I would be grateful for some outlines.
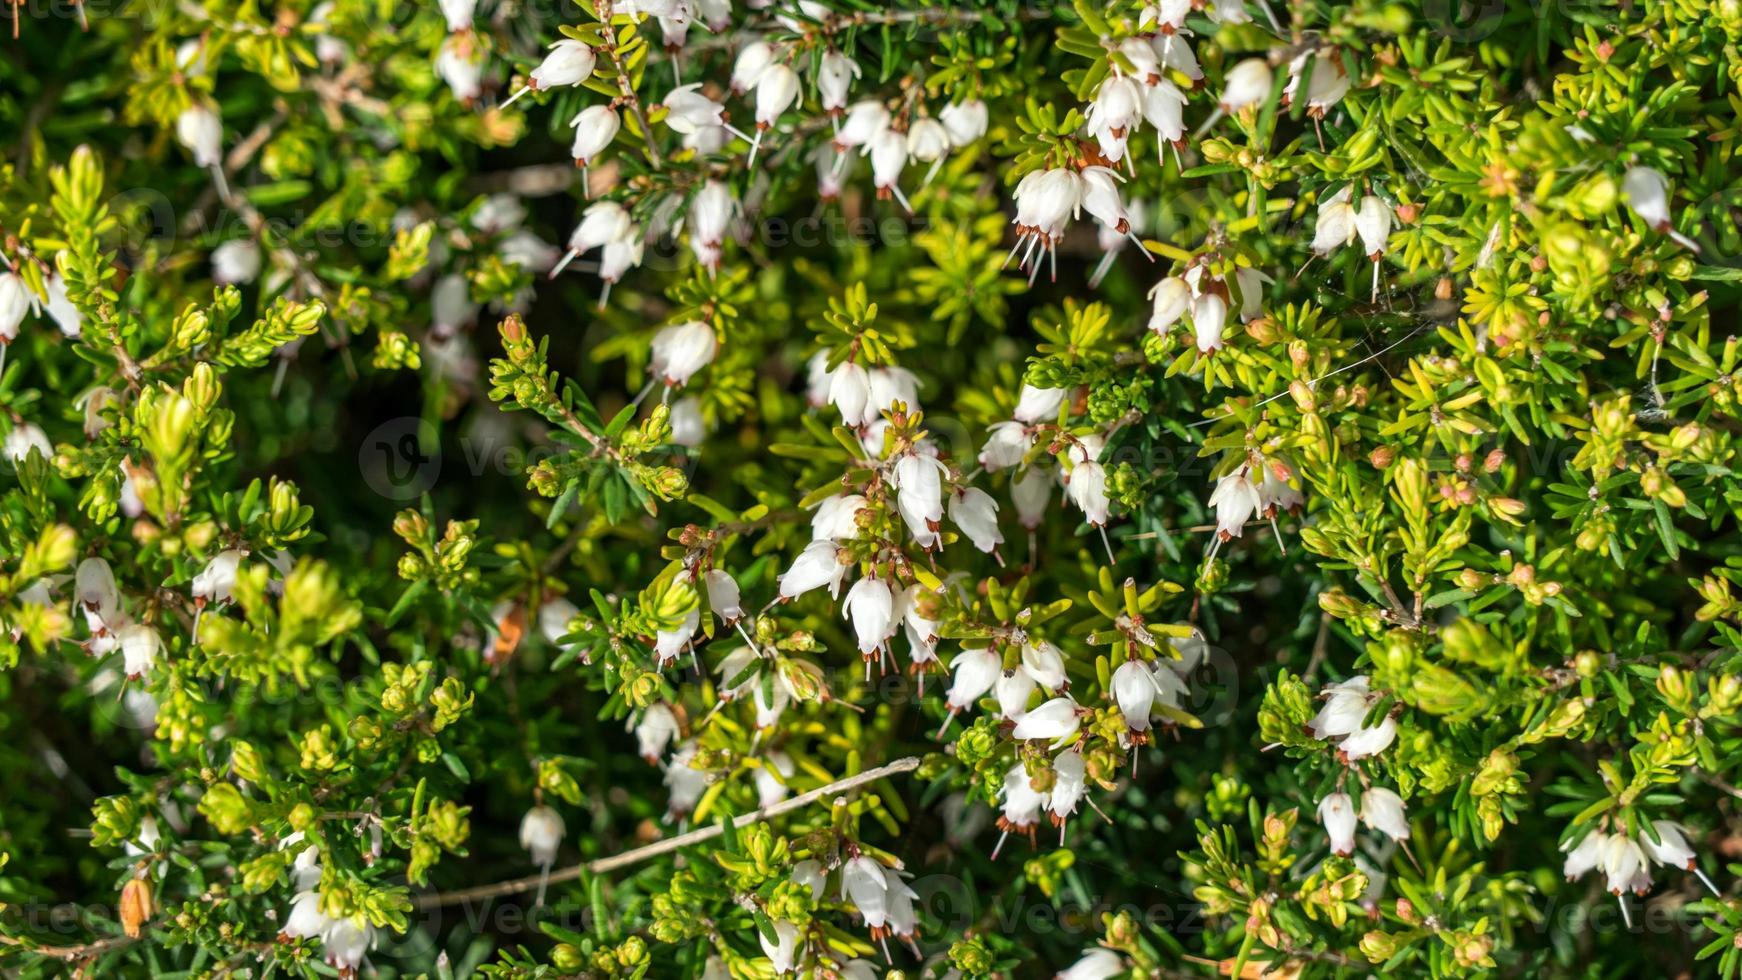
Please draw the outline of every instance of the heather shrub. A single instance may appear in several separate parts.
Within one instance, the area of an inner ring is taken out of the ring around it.
[[[1219,0],[911,3],[715,0],[184,3],[14,2],[0,93],[0,968],[17,977],[968,978],[1723,975],[1742,973],[1742,588],[1737,372],[1742,4]]]

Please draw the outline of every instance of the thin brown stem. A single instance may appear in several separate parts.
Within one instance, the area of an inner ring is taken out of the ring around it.
[[[551,871],[547,877],[539,874],[464,889],[421,895],[417,901],[418,908],[429,908],[480,901],[524,892],[538,887],[542,878],[550,884],[578,879],[584,875],[605,873],[720,836],[723,830],[721,825],[715,824],[615,855]],[[843,793],[883,778],[916,770],[921,762],[920,757],[908,757],[886,765],[835,782],[775,804],[734,818],[733,827],[740,828],[774,818],[838,793]]]

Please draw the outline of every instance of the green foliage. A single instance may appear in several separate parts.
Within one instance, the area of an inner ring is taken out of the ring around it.
[[[1145,5],[1132,0],[685,4],[688,26],[600,3],[282,3],[14,7],[20,39],[0,69],[0,436],[0,968],[14,975],[692,978],[1032,977],[1203,977],[1742,975],[1742,868],[1733,859],[1742,768],[1742,480],[1737,476],[1742,6],[1677,0],[1617,6],[1402,3]],[[1117,135],[1099,127],[1124,84],[1180,96],[1177,134],[1147,102]],[[559,38],[585,46],[593,67],[577,84],[527,84]],[[748,44],[766,41],[797,87],[729,84]],[[569,120],[608,105],[621,128],[579,169]],[[1079,193],[1049,219],[1045,199],[1088,173],[1114,189],[1120,221]],[[865,99],[889,116],[877,138],[853,135]],[[822,83],[834,57],[850,58],[838,107]]]

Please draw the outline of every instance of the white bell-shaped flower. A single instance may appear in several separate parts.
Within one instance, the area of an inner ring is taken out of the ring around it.
[[[196,102],[182,111],[177,120],[177,139],[190,152],[199,167],[214,167],[222,163],[222,124],[217,110],[210,105]]]
[[[680,387],[688,383],[695,373],[712,362],[718,350],[718,343],[712,327],[699,320],[663,327],[652,340],[650,366],[653,373],[662,379],[667,386]]]
[[[785,573],[779,578],[779,591],[782,599],[789,600],[826,585],[832,596],[836,594],[848,568],[838,560],[836,543],[827,539],[814,541],[804,549]]]
[[[651,764],[657,764],[672,740],[681,732],[678,720],[669,706],[663,702],[655,702],[642,712],[634,730],[640,756]]]
[[[1405,804],[1399,795],[1392,790],[1381,787],[1370,787],[1362,791],[1361,799],[1360,822],[1371,830],[1377,831],[1399,841],[1409,839],[1410,829],[1407,819]]]
[[[892,591],[886,583],[876,578],[866,577],[856,582],[849,590],[842,604],[842,614],[853,626],[860,652],[868,659],[893,632],[894,618],[893,614],[894,598]]]
[[[262,264],[262,253],[258,244],[252,239],[232,239],[222,243],[213,250],[211,257],[213,281],[220,285],[240,285],[252,282],[259,274]]]
[[[953,673],[952,684],[946,694],[946,701],[951,713],[957,713],[969,707],[989,691],[1002,673],[1002,664],[997,654],[986,648],[966,648],[952,660],[951,669]]]
[[[1023,644],[1021,654],[1022,669],[1043,688],[1055,692],[1064,689],[1068,683],[1064,656],[1057,646],[1047,640]]]
[[[962,147],[977,141],[987,132],[989,121],[989,110],[985,103],[977,99],[970,99],[962,102],[948,104],[939,112],[938,119],[945,128],[954,147]]]
[[[1353,853],[1357,820],[1353,802],[1347,793],[1336,792],[1326,796],[1318,805],[1318,816],[1329,838],[1333,853],[1346,857]]]
[[[1158,335],[1165,337],[1172,327],[1190,310],[1193,300],[1191,288],[1184,279],[1177,276],[1170,276],[1161,280],[1150,290],[1149,295],[1152,300],[1152,312],[1147,327]]]
[[[1021,390],[1017,406],[1013,412],[1013,416],[1016,420],[1027,423],[1051,422],[1055,420],[1067,394],[1066,389],[1056,388],[1039,388],[1025,383]]]
[[[591,76],[596,64],[596,53],[591,46],[580,40],[565,37],[552,44],[549,52],[538,67],[529,74],[529,88],[538,91],[579,84]]]
[[[858,536],[860,529],[857,522],[859,512],[868,506],[868,501],[862,494],[834,494],[819,503],[811,522],[814,541],[840,541],[853,539]]]
[[[962,487],[951,493],[949,501],[949,517],[973,543],[978,550],[991,554],[1004,540],[997,523],[997,505],[993,498],[982,490],[972,487]]]
[[[1195,343],[1199,351],[1206,354],[1221,349],[1224,345],[1224,334],[1228,308],[1226,299],[1218,292],[1206,291],[1194,298],[1192,309],[1192,317]]]
[[[1014,722],[1020,720],[1027,712],[1027,707],[1031,694],[1038,688],[1032,677],[1025,671],[1018,669],[1004,670],[994,683],[992,693],[999,706],[999,716],[1002,720]]]
[[[1010,489],[1012,501],[1020,523],[1030,531],[1037,529],[1044,519],[1051,497],[1054,480],[1046,466],[1034,465],[1022,470],[1012,479]]]
[[[1055,975],[1055,980],[1109,980],[1126,972],[1127,968],[1124,958],[1112,950],[1098,947],[1086,950],[1082,956],[1069,967]]]
[[[577,167],[587,167],[613,141],[622,126],[618,113],[607,105],[594,105],[584,109],[576,115],[570,124],[575,131],[571,148],[571,155]]]
[[[666,666],[675,661],[691,641],[700,624],[700,607],[692,607],[675,627],[655,631],[655,655],[659,666]]]
[[[157,632],[149,626],[135,623],[121,627],[116,635],[125,660],[124,670],[130,679],[138,679],[148,673],[162,648],[161,640]]]
[[[227,549],[215,555],[193,579],[191,591],[196,603],[215,602],[224,602],[230,599],[240,569],[243,553],[235,549]]]
[[[1047,701],[1026,714],[1016,725],[1011,736],[1019,740],[1035,739],[1065,741],[1076,735],[1081,723],[1078,706],[1074,700],[1067,696],[1060,696]]]
[[[1151,710],[1158,691],[1151,671],[1142,661],[1128,660],[1111,673],[1111,692],[1129,730],[1133,732],[1147,732],[1151,727]]]
[[[1209,505],[1216,510],[1217,532],[1219,540],[1226,541],[1243,535],[1245,525],[1257,515],[1262,507],[1262,499],[1247,467],[1242,466],[1233,472],[1219,478],[1209,500]]]
[[[1222,110],[1231,114],[1260,104],[1269,96],[1272,86],[1273,75],[1269,64],[1261,58],[1250,58],[1237,63],[1226,75],[1224,92],[1220,100]]]
[[[775,51],[769,43],[757,40],[746,45],[738,52],[730,77],[730,90],[739,95],[756,87],[763,74],[774,61]]]
[[[704,574],[703,579],[710,607],[715,614],[728,624],[735,623],[744,616],[739,587],[731,575],[722,569],[715,568],[709,570]]]
[[[559,812],[552,807],[540,804],[531,807],[524,815],[520,825],[519,838],[521,846],[529,852],[534,864],[548,867],[554,860],[562,839],[566,831],[566,825]]]
[[[816,79],[820,102],[824,111],[833,114],[838,113],[845,107],[853,80],[860,77],[861,71],[857,63],[838,50],[830,49],[819,58]]]

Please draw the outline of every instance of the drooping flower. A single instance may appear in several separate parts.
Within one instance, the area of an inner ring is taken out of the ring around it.
[[[529,74],[528,87],[535,92],[579,84],[591,76],[596,64],[596,53],[591,46],[580,40],[566,37],[553,43],[549,52],[538,67]]]
[[[43,307],[65,337],[78,338],[82,332],[83,314],[73,302],[68,294],[64,278],[56,271],[45,277],[46,302]]]
[[[1687,841],[1681,826],[1673,822],[1665,820],[1656,820],[1651,823],[1658,839],[1653,840],[1650,835],[1641,833],[1640,843],[1649,856],[1659,864],[1684,870],[1694,870],[1696,866],[1696,853]]]
[[[1024,253],[1019,267],[1027,268],[1032,260],[1031,281],[1038,275],[1041,252],[1054,256],[1054,279],[1056,279],[1056,246],[1082,207],[1085,184],[1079,172],[1069,168],[1034,170],[1024,176],[1015,189],[1016,214],[1011,221],[1017,226],[1017,245],[1012,249],[1011,258],[1020,250]]]
[[[867,408],[871,399],[871,377],[866,368],[852,361],[845,361],[831,372],[828,390],[828,399],[841,414],[843,423],[849,426],[858,427],[869,423]]]
[[[1080,728],[1081,720],[1076,702],[1068,696],[1060,696],[1049,700],[1029,712],[1016,724],[1011,737],[1020,740],[1038,739],[1051,740],[1061,743],[1074,737]]]
[[[1034,444],[1034,435],[1024,423],[1012,420],[995,423],[988,428],[988,436],[977,459],[985,469],[993,472],[1020,464]]]
[[[1623,191],[1629,207],[1653,230],[1665,234],[1682,246],[1694,252],[1700,252],[1699,244],[1673,229],[1671,213],[1670,186],[1667,177],[1657,170],[1642,166],[1636,166],[1629,169],[1623,177]]]
[[[1392,790],[1381,787],[1370,787],[1362,791],[1361,800],[1360,821],[1371,830],[1377,831],[1399,841],[1406,840],[1410,837],[1410,829],[1406,815],[1406,807],[1400,796]]]
[[[1113,950],[1097,947],[1088,950],[1071,966],[1055,975],[1055,980],[1109,980],[1125,972],[1127,968],[1124,959]]]
[[[728,625],[736,622],[745,615],[742,608],[739,587],[730,574],[721,569],[715,568],[707,571],[703,577],[710,609]]]
[[[177,120],[177,139],[190,152],[199,167],[216,167],[222,162],[222,124],[216,109],[207,104],[197,102],[182,111]]]
[[[17,422],[5,436],[4,447],[5,456],[15,463],[21,463],[29,456],[32,450],[39,452],[46,461],[54,457],[54,448],[43,429],[31,422]]]
[[[1057,646],[1045,640],[1023,644],[1021,652],[1022,669],[1042,687],[1053,692],[1063,690],[1067,685],[1067,676],[1064,656]]]
[[[192,595],[197,605],[203,605],[208,602],[224,602],[229,600],[237,578],[243,556],[241,550],[227,549],[214,556],[194,578],[191,587]]]
[[[1066,389],[1056,388],[1039,388],[1025,383],[1020,391],[1018,403],[1012,415],[1018,421],[1031,424],[1055,420],[1067,394]]]
[[[1061,842],[1063,837],[1063,826],[1087,793],[1086,762],[1082,754],[1074,749],[1068,749],[1053,759],[1054,785],[1049,795],[1048,807],[1053,823],[1061,827]]]
[[[860,529],[857,522],[859,512],[867,507],[868,501],[862,494],[836,494],[823,499],[818,505],[811,523],[814,541],[840,541],[853,539],[858,536]]]
[[[945,128],[953,145],[961,147],[971,144],[982,137],[988,131],[989,111],[985,103],[977,99],[970,99],[962,102],[948,104],[939,112],[938,119]]]
[[[1245,525],[1261,510],[1262,502],[1257,486],[1251,480],[1248,466],[1242,465],[1234,471],[1219,478],[1209,500],[1209,505],[1216,510],[1218,541],[1223,542],[1242,536]]]
[[[1083,512],[1088,523],[1095,527],[1104,527],[1109,520],[1110,499],[1106,491],[1106,470],[1101,464],[1091,459],[1076,463],[1067,474],[1067,486],[1072,502]]]
[[[0,271],[0,345],[8,344],[18,336],[18,330],[30,309],[31,296],[21,277],[11,271]]]
[[[1199,352],[1207,354],[1221,349],[1225,344],[1224,335],[1228,305],[1221,291],[1205,290],[1193,299],[1192,316],[1195,343]]]
[[[1342,757],[1349,761],[1353,761],[1379,754],[1389,747],[1396,738],[1396,720],[1388,715],[1374,725],[1359,729],[1345,738],[1339,743],[1338,750]]]
[[[831,539],[815,540],[804,549],[785,573],[778,579],[781,599],[790,600],[822,586],[828,586],[831,596],[836,595],[849,566],[840,562],[837,556],[837,546]]]
[[[879,934],[886,922],[888,886],[882,865],[874,859],[862,855],[846,860],[842,867],[842,895],[856,907],[874,936]]]
[[[1371,704],[1368,676],[1356,675],[1343,682],[1327,686],[1322,693],[1327,700],[1314,718],[1307,723],[1308,732],[1318,739],[1340,738],[1359,730]]]
[[[294,895],[291,910],[278,934],[285,939],[317,938],[324,934],[332,923],[331,919],[320,911],[320,895],[311,888]]]
[[[832,145],[840,154],[857,147],[865,147],[881,134],[888,130],[892,118],[887,108],[879,101],[866,99],[853,104],[848,110],[844,119],[835,133]],[[841,158],[837,160],[837,166],[845,160]]]
[[[1177,276],[1170,276],[1161,280],[1150,290],[1149,295],[1153,302],[1152,313],[1147,325],[1149,330],[1164,338],[1172,327],[1192,307],[1192,289],[1185,280]]]
[[[1033,531],[1042,523],[1050,500],[1054,480],[1047,468],[1040,465],[1034,465],[1021,470],[1011,481],[1011,495],[1019,520],[1028,530]]]
[[[439,0],[439,4],[450,32],[463,32],[471,28],[477,0]]]
[[[949,517],[973,543],[978,550],[991,554],[1005,540],[997,524],[997,505],[991,496],[976,487],[959,487],[949,496]]]
[[[692,738],[681,744],[666,765],[664,781],[668,789],[667,819],[680,819],[692,811],[709,785],[708,773],[691,765],[697,754],[697,746]],[[781,691],[780,685],[775,685],[777,691]]]
[[[701,264],[711,270],[718,268],[725,235],[737,210],[737,204],[726,185],[716,180],[708,180],[697,192],[690,202],[686,216],[692,250]]]
[[[354,977],[367,951],[373,948],[376,940],[376,931],[363,915],[354,915],[337,920],[331,924],[322,936],[325,962],[339,971],[342,977]]]
[[[482,92],[483,51],[474,38],[459,36],[449,36],[439,48],[434,64],[436,74],[447,84],[454,99],[467,104],[474,102]]]
[[[908,134],[893,128],[884,128],[875,133],[863,146],[861,154],[870,158],[875,189],[878,199],[896,199],[906,211],[912,213],[912,206],[899,185],[899,178],[904,169],[910,152]]]
[[[842,604],[842,614],[853,626],[860,651],[867,663],[893,632],[893,614],[894,596],[888,585],[880,579],[864,576],[850,588]]]
[[[987,648],[966,648],[952,660],[951,667],[953,674],[952,684],[946,694],[946,704],[952,715],[965,710],[989,691],[1001,674],[1001,662],[996,653]]]
[[[1340,856],[1347,857],[1353,853],[1357,820],[1353,802],[1347,793],[1336,792],[1326,796],[1318,805],[1318,816],[1330,839],[1331,851]]]
[[[664,121],[672,130],[686,137],[685,146],[710,152],[724,145],[728,128],[723,120],[724,106],[702,93],[699,82],[674,88],[662,103],[667,112]]]
[[[766,66],[757,79],[755,90],[755,119],[757,132],[750,149],[749,161],[752,166],[763,134],[772,127],[797,98],[801,87],[800,79],[793,69],[784,63],[775,62]]]
[[[108,629],[117,629],[121,624],[121,596],[108,562],[100,557],[89,557],[80,562],[75,571],[75,599],[85,615],[94,635]]]
[[[757,934],[758,940],[775,973],[781,975],[793,972],[796,959],[800,950],[800,938],[797,927],[789,922],[777,920],[772,923],[777,937],[772,941],[758,929]]]
[[[1563,868],[1564,877],[1571,881],[1594,869],[1601,863],[1605,840],[1608,835],[1601,831],[1591,831],[1578,840],[1577,845],[1569,846],[1571,842],[1562,845],[1562,850],[1567,852]]]
[[[937,531],[943,516],[942,477],[946,471],[943,463],[931,456],[915,452],[904,454],[896,463],[892,477],[897,488],[897,506],[906,525],[920,547],[928,550],[938,543]]]
[[[571,148],[571,155],[577,167],[588,167],[615,138],[621,127],[621,120],[616,111],[607,105],[594,105],[581,110],[571,121],[570,126],[575,130]]]
[[[1308,60],[1312,58],[1312,73],[1307,90],[1307,114],[1316,121],[1323,119],[1331,107],[1341,100],[1350,88],[1350,77],[1341,62],[1340,54],[1335,49],[1315,52],[1304,52],[1289,63],[1290,78],[1283,92],[1282,102],[1285,107],[1291,106],[1298,93],[1299,83]]]
[[[139,679],[149,671],[162,648],[161,639],[155,630],[143,624],[135,623],[121,627],[116,634],[125,662],[124,669],[129,679]]]
[[[796,773],[796,766],[790,756],[783,752],[776,750],[768,753],[763,759],[763,764],[756,769],[753,780],[758,790],[758,805],[762,807],[771,806],[786,798],[789,790],[786,781]]]
[[[663,702],[655,702],[642,712],[639,719],[635,724],[634,731],[640,756],[651,764],[657,764],[673,738],[681,732],[677,718],[668,705]]]
[[[659,666],[664,667],[676,660],[679,655],[690,643],[700,624],[700,610],[698,605],[688,610],[682,619],[675,627],[656,631],[655,640],[655,655]]]
[[[1223,111],[1232,114],[1260,104],[1269,96],[1272,86],[1272,72],[1268,63],[1260,58],[1250,58],[1237,63],[1226,75],[1224,91],[1219,104]]]
[[[1606,879],[1606,888],[1615,896],[1630,890],[1643,894],[1651,888],[1646,854],[1638,842],[1625,833],[1611,834],[1603,841],[1601,852],[1601,869]]]
[[[1032,677],[1025,671],[1017,669],[1003,671],[993,685],[993,695],[999,706],[999,716],[1002,720],[1016,722],[1026,715],[1029,698],[1037,687]]]
[[[547,867],[553,862],[562,839],[566,831],[566,826],[559,812],[549,806],[540,804],[531,807],[524,815],[520,825],[519,838],[521,846],[529,851],[534,864]]]
[[[755,88],[762,75],[773,62],[774,48],[766,42],[757,40],[750,43],[740,50],[735,60],[729,83],[731,91],[736,94],[741,94]]]
[[[839,115],[846,104],[852,81],[860,76],[861,70],[857,63],[838,50],[832,48],[819,57],[816,75],[816,83],[822,108],[831,115]]]
[[[262,265],[262,253],[258,244],[251,239],[233,239],[222,243],[213,250],[211,257],[214,282],[221,285],[239,285],[252,282],[258,275]]]
[[[1111,692],[1129,731],[1133,733],[1144,733],[1151,729],[1151,709],[1158,690],[1152,673],[1143,662],[1133,659],[1128,660],[1113,671],[1111,678]]]
[[[1274,281],[1271,277],[1254,268],[1240,267],[1235,270],[1234,278],[1240,294],[1241,303],[1239,313],[1242,322],[1249,322],[1263,315],[1263,286]]]
[[[718,342],[712,327],[699,320],[663,327],[654,337],[651,344],[650,369],[669,387],[680,387],[688,383],[695,373],[712,362],[718,350]]]
[[[1013,832],[1028,835],[1031,842],[1041,814],[1048,802],[1048,795],[1034,789],[1022,763],[1018,762],[1007,771],[1002,787],[1001,815],[996,823],[1002,833],[991,857],[995,860],[1007,836]]]

